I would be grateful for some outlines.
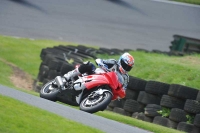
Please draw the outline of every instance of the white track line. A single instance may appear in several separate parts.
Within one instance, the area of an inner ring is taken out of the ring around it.
[[[188,6],[192,7],[196,7],[200,8],[200,6],[198,5],[191,4],[179,2],[172,1],[166,0],[151,0],[153,1],[166,3],[178,5]]]

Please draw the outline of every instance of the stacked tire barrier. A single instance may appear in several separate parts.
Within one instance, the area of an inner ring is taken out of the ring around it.
[[[76,46],[70,46],[66,47],[66,46],[59,45],[52,48],[48,48],[42,49],[40,56],[42,61],[40,65],[39,70],[38,76],[36,82],[39,82],[40,84],[41,85],[37,85],[35,88],[36,91],[39,91],[41,86],[42,85],[56,77],[58,75],[63,75],[69,71],[74,69],[74,65],[82,63],[84,58],[95,58],[95,54],[96,50],[91,48],[90,49],[83,46],[79,46],[75,47]]]
[[[177,84],[169,84],[156,81],[147,81],[131,76],[130,77],[130,82],[126,91],[126,97],[120,101],[116,100],[111,102],[107,108],[107,110],[113,111],[113,112],[128,116],[145,121],[150,122],[167,127],[187,132],[194,133],[200,133],[200,93],[197,89]],[[168,109],[169,111],[168,115],[165,116],[161,113],[157,113],[165,110],[162,109]]]
[[[147,81],[143,79],[132,76],[130,76],[129,82],[128,86],[126,90],[126,95],[124,99],[117,100],[113,101],[108,105],[107,110],[124,115],[145,121],[161,125],[167,127],[187,132],[194,133],[200,133],[200,93],[197,89],[177,84],[169,84],[156,81]],[[119,55],[126,51],[130,51],[130,49],[118,50],[120,49],[111,49],[101,48],[97,49],[86,47],[82,45],[74,46],[66,46],[61,45],[49,48],[42,49],[40,56],[42,61],[40,65],[39,70],[38,76],[34,83],[34,89],[38,92],[44,84],[53,79],[60,74],[61,76],[74,69],[75,65],[83,63],[86,59],[95,59],[97,54]],[[58,98],[59,101],[69,104],[76,105],[75,101],[74,96],[69,93],[62,93]],[[164,118],[163,114],[157,112],[162,112],[164,108],[168,108],[169,112]],[[151,52],[154,52],[163,54],[163,52],[157,51],[155,50]],[[138,49],[138,51],[145,51],[142,49]]]
[[[42,86],[49,81],[53,79],[57,76],[62,76],[75,68],[75,65],[81,64],[85,61],[83,60],[92,59],[96,59],[96,54],[107,53],[105,54],[112,55],[120,54],[125,51],[115,49],[111,49],[101,48],[97,49],[81,45],[75,46],[67,45],[69,46],[58,45],[60,46],[55,46],[51,48],[43,48],[40,54],[40,57],[42,61],[40,65],[39,70],[38,76],[33,85],[34,90],[38,92],[39,92]],[[62,93],[58,98],[59,101],[69,104],[74,105],[76,104],[74,97],[69,93]]]

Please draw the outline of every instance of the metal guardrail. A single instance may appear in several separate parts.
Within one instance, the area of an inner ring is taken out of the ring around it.
[[[180,35],[175,35],[173,36],[174,40],[171,42],[172,44],[170,47],[171,52],[175,52],[188,53],[200,53],[200,39],[197,39],[193,38]]]

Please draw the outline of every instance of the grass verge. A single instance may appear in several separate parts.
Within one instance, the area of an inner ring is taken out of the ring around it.
[[[134,56],[135,60],[135,64],[133,68],[129,74],[146,80],[153,80],[167,83],[172,84],[179,84],[192,87],[196,89],[200,89],[200,83],[199,85],[200,79],[200,55],[195,54],[181,57],[175,56],[170,56],[163,54],[151,53],[147,53],[139,51],[133,51],[129,53]],[[101,58],[112,58],[117,59],[120,57],[118,56],[99,55],[98,57]]]
[[[0,124],[0,132],[3,133],[14,133],[12,132],[19,133],[25,133],[23,132],[30,133],[48,133],[46,132],[63,133],[102,133],[102,131],[86,126],[76,122],[71,121],[47,111],[42,110],[24,103],[5,96],[0,95]]]
[[[40,57],[40,53],[42,49],[43,48],[56,46],[61,44],[64,45],[68,45],[73,43],[59,42],[60,41],[41,40],[34,40],[23,38],[17,38],[5,36],[0,36],[0,58],[2,58],[8,62],[12,63],[19,67],[21,69],[30,74],[34,78],[36,77],[38,73],[38,69],[40,65],[41,61]]]
[[[96,114],[103,117],[117,121],[123,123],[133,126],[138,127],[143,129],[148,130],[155,133],[180,133],[182,132],[174,129],[173,129],[158,125],[147,122],[130,117],[121,115],[119,115],[119,114],[108,111],[103,111],[105,112],[97,112]]]
[[[174,1],[187,3],[192,4],[200,5],[200,0],[172,0]]]

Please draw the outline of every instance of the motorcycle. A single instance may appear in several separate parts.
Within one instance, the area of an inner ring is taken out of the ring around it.
[[[118,71],[107,71],[103,69],[99,68],[97,68],[94,74],[88,75],[84,75],[78,76],[78,80],[72,81],[67,82],[64,77],[60,76],[58,76],[54,79],[45,84],[41,89],[40,93],[40,97],[46,99],[53,101],[57,101],[57,96],[61,93],[65,93],[67,92],[60,89],[63,85],[65,89],[66,90],[74,90],[74,95],[77,107],[78,106],[80,106],[80,110],[90,113],[94,113],[96,112],[105,110],[108,105],[111,101],[111,100],[115,100],[119,98],[123,98],[125,96],[125,92],[123,88],[122,89],[123,78],[119,73]],[[84,84],[86,88],[82,90],[78,91],[76,91],[72,88],[76,86],[76,85],[80,85]]]

